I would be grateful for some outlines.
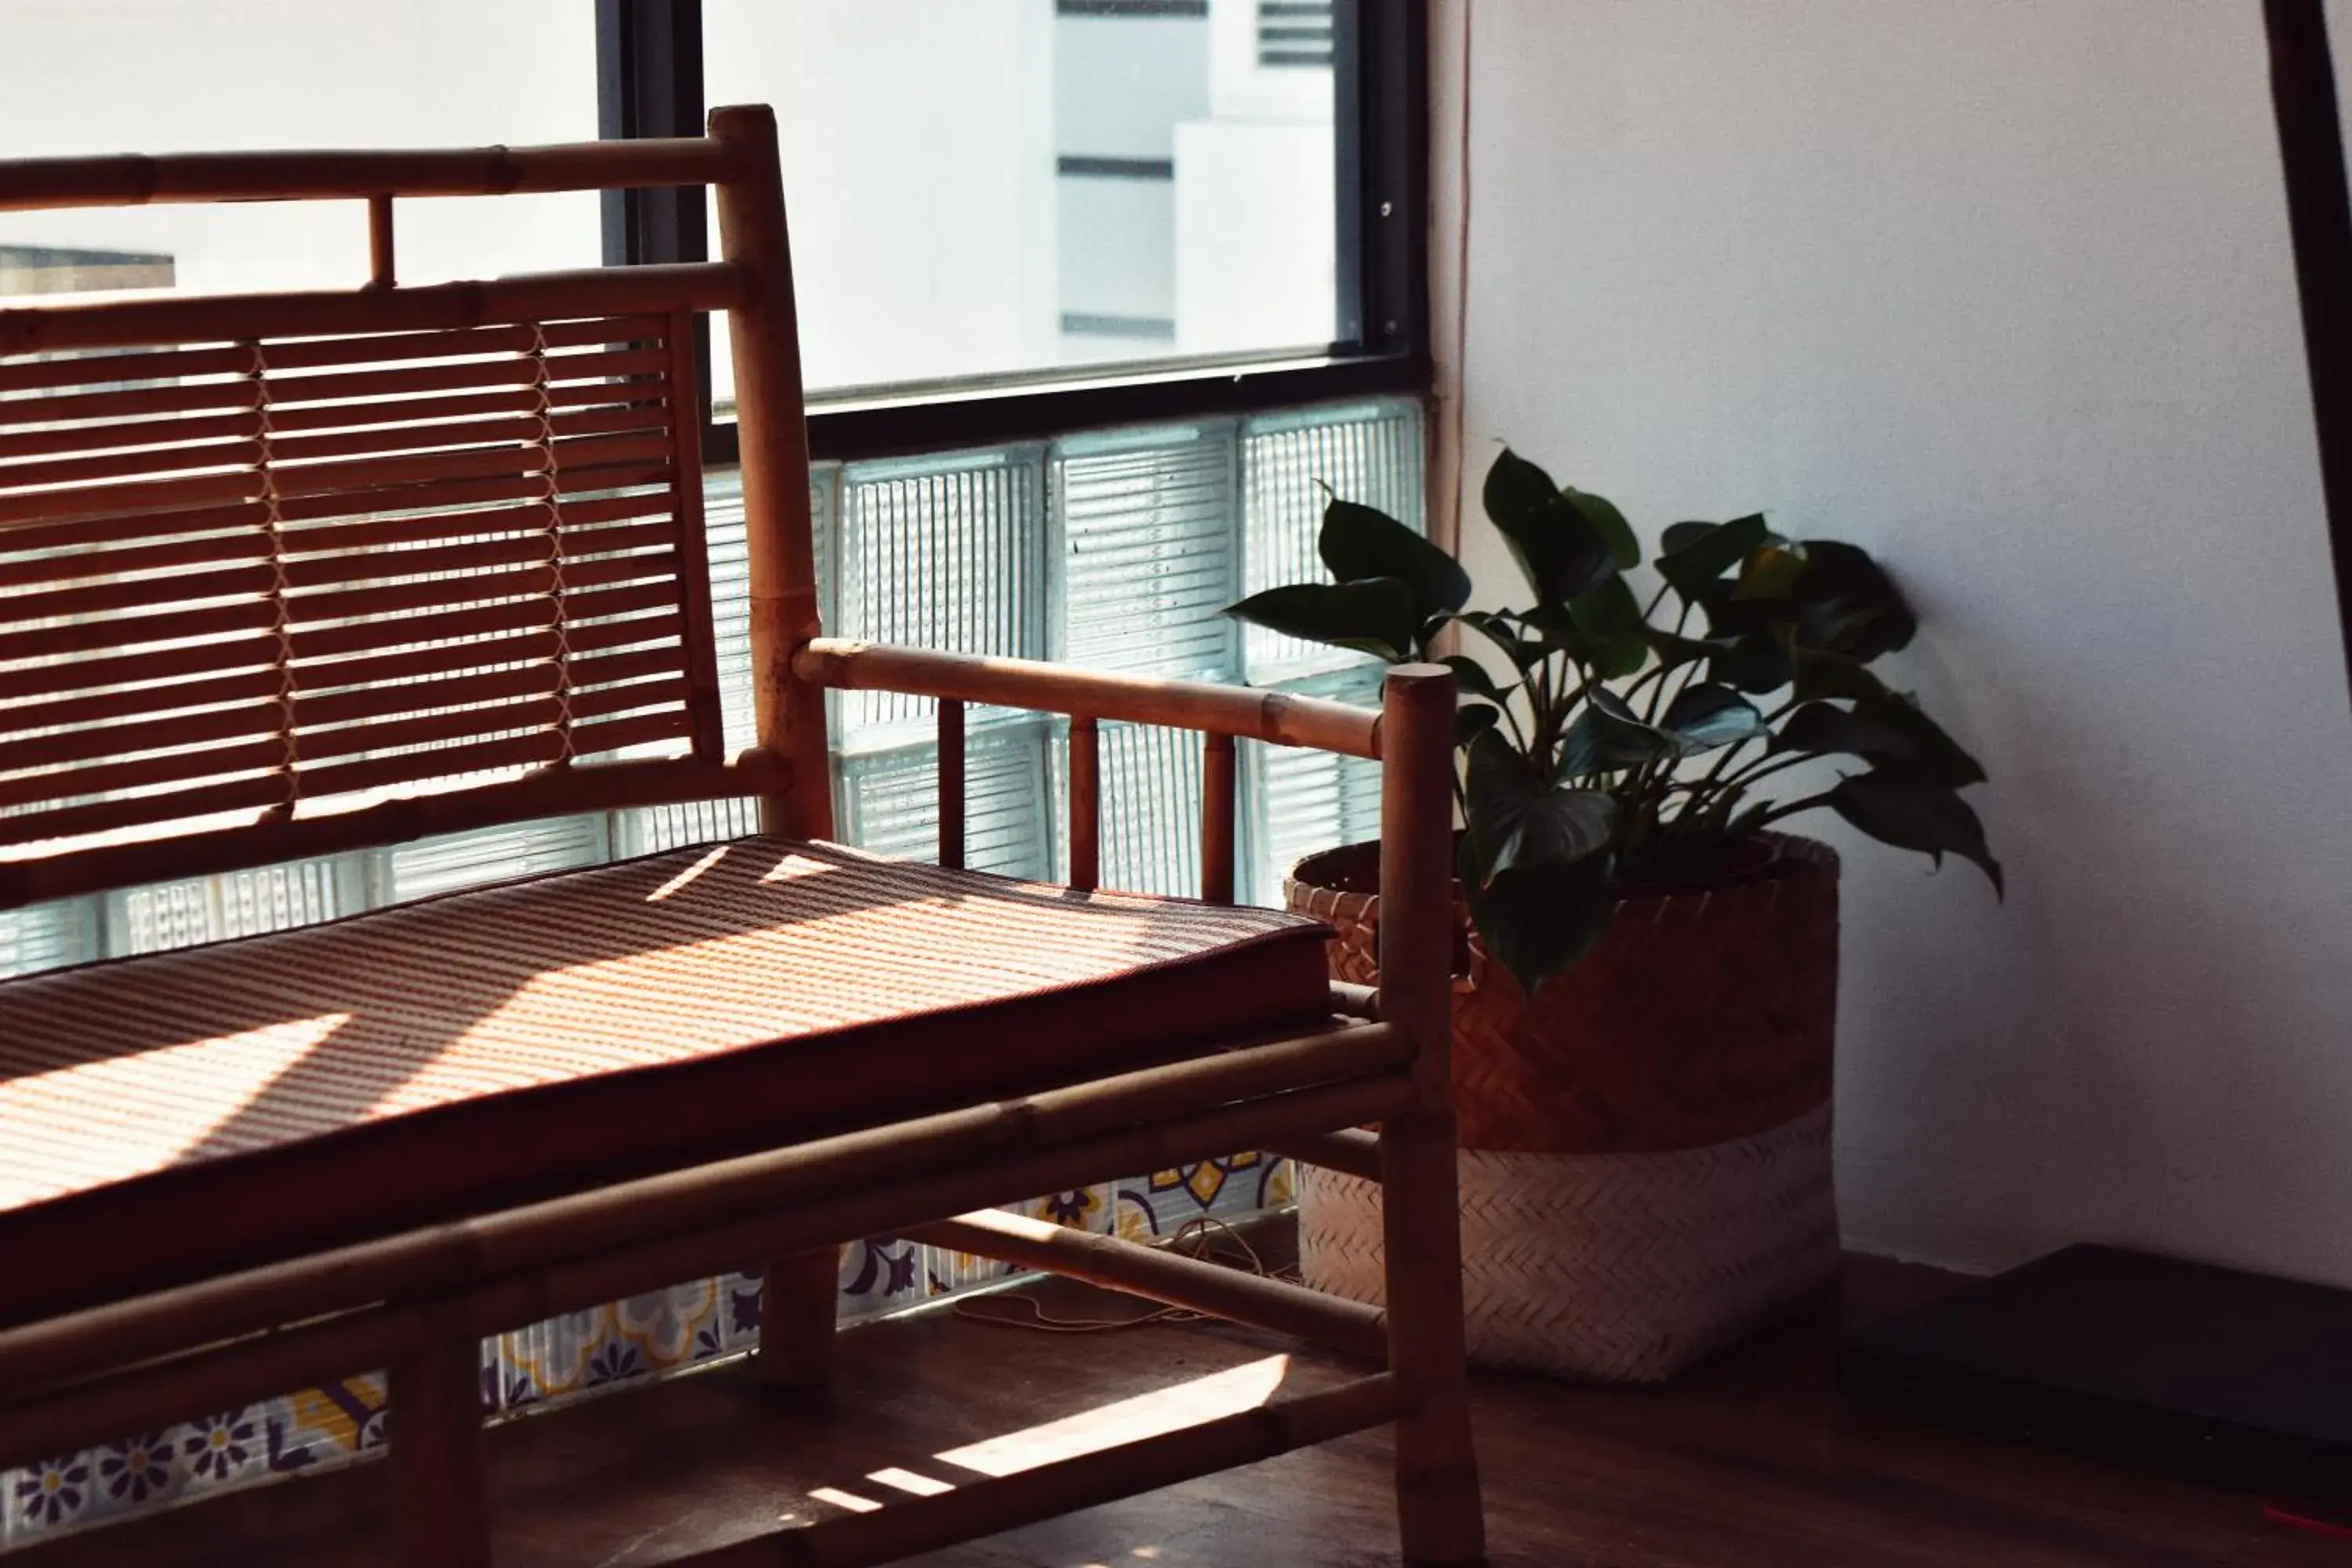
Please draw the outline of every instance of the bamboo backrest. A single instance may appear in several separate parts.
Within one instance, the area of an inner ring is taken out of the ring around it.
[[[738,320],[739,347],[775,355],[777,320],[791,321],[770,116],[725,110],[737,137],[475,153],[248,154],[0,163],[0,209],[134,201],[362,197],[370,202],[376,279],[352,292],[83,300],[0,310],[0,905],[598,805],[782,793],[789,771],[773,747],[732,764],[723,752],[703,528],[693,312],[769,301],[767,319]],[[400,194],[601,188],[690,182],[755,186],[748,205],[775,215],[774,243],[721,263],[614,268],[404,289],[392,281],[391,198]],[[755,576],[808,581],[806,521],[778,522],[774,502],[805,465],[795,351],[785,339],[787,399],[773,371],[751,376],[787,429],[744,441],[766,459],[753,511]]]

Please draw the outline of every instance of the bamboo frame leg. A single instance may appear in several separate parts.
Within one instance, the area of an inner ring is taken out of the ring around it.
[[[966,719],[964,703],[953,699],[939,700],[937,712],[939,784],[939,864],[943,868],[960,869],[965,866],[966,817]]]
[[[1452,753],[1454,679],[1442,668],[1406,667],[1390,671],[1384,694],[1380,946],[1381,1006],[1384,1020],[1406,1027],[1415,1041],[1413,1107],[1382,1123],[1380,1146],[1391,1368],[1412,1398],[1396,1427],[1397,1498],[1404,1557],[1417,1564],[1470,1564],[1484,1559],[1483,1514],[1467,1402],[1454,1118],[1451,1087]]]
[[[1068,728],[1068,886],[1076,890],[1090,891],[1097,888],[1099,877],[1099,753],[1097,721],[1082,715],[1070,718]]]
[[[480,1336],[463,1306],[452,1303],[425,1309],[421,1344],[389,1368],[390,1434],[400,1568],[488,1568],[491,1560],[482,1454]]]
[[[730,316],[745,517],[756,741],[760,749],[792,762],[795,776],[786,794],[761,797],[762,829],[805,838],[830,838],[835,830],[824,689],[793,674],[794,651],[820,633],[803,391],[774,114],[764,105],[715,109],[709,116],[709,134],[725,145],[733,174],[715,188],[721,256],[761,279],[760,292]]]
[[[1203,736],[1203,752],[1201,897],[1207,903],[1231,905],[1235,899],[1236,796],[1236,749],[1234,736],[1212,731]]]
[[[760,1345],[755,1367],[761,1382],[771,1389],[803,1392],[823,1389],[830,1384],[837,1311],[840,1247],[832,1246],[778,1258],[768,1265],[763,1278]]]

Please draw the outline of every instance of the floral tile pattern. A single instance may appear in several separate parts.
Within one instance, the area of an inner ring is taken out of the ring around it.
[[[385,1449],[387,1414],[383,1376],[369,1373],[0,1473],[0,1554],[86,1526],[373,1458]],[[689,1282],[493,1337],[482,1346],[482,1403],[488,1418],[623,1387],[753,1348],[761,1318],[759,1277],[735,1274]],[[1234,1218],[1290,1203],[1290,1166],[1273,1156],[1246,1153],[1060,1193],[1013,1207],[1064,1226],[1137,1239],[1172,1236],[1191,1219]],[[845,1323],[876,1316],[1013,1276],[1013,1266],[878,1237],[843,1248],[839,1307]]]

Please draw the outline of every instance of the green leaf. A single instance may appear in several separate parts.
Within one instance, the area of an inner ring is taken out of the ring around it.
[[[1648,660],[1649,646],[1642,605],[1622,576],[1613,576],[1570,602],[1569,614],[1588,648],[1584,659],[1601,679],[1617,679],[1638,672]]]
[[[1927,853],[1939,868],[1945,853],[1958,855],[1978,865],[1993,883],[1998,896],[2005,891],[2000,866],[1989,851],[1979,818],[1965,801],[1916,763],[1891,763],[1842,780],[1822,800],[1855,828],[1885,844]]]
[[[1819,541],[1804,544],[1805,568],[1791,595],[1804,605],[1796,622],[1801,645],[1838,653],[1864,663],[1909,645],[1918,628],[1916,616],[1895,584],[1864,550],[1837,542]]]
[[[1665,551],[1654,563],[1662,576],[1687,599],[1698,599],[1706,588],[1766,542],[1768,531],[1764,518],[1759,513],[1720,524],[1677,524],[1664,536]]]
[[[1777,637],[1759,630],[1732,638],[1721,651],[1715,655],[1708,672],[1714,679],[1750,694],[1770,692],[1790,684],[1791,669],[1789,656]]]
[[[1572,967],[1599,945],[1612,921],[1615,903],[1612,858],[1605,848],[1572,861],[1522,865],[1490,874],[1480,859],[1473,839],[1465,834],[1459,855],[1460,883],[1474,923],[1488,953],[1532,996],[1547,981]]]
[[[1483,487],[1484,506],[1538,598],[1545,603],[1563,603],[1593,587],[1617,570],[1610,542],[1542,469],[1506,448],[1491,468]]]
[[[1555,777],[1562,780],[1643,766],[1675,749],[1675,742],[1659,730],[1643,722],[1612,692],[1599,689],[1591,693],[1564,733]]]
[[[1522,675],[1539,664],[1546,654],[1541,645],[1523,639],[1509,621],[1492,612],[1468,611],[1454,616],[1453,619],[1477,631],[1502,650]]]
[[[1946,732],[1907,694],[1886,692],[1857,702],[1853,715],[1900,735],[1911,750],[1911,756],[1926,773],[1948,788],[1957,789],[1986,781],[1987,775],[1980,764]]]
[[[1491,729],[1472,738],[1465,774],[1465,816],[1469,836],[1478,843],[1480,858],[1490,877],[1517,866],[1576,859],[1607,845],[1614,821],[1615,803],[1604,793],[1552,787],[1536,777],[1527,756]]]
[[[1693,661],[1715,658],[1730,647],[1731,644],[1710,639],[1688,637],[1654,627],[1644,627],[1644,638],[1662,664],[1670,669]]]
[[[1734,600],[1776,600],[1787,597],[1806,572],[1808,562],[1801,547],[1764,545],[1746,558],[1731,595]]]
[[[1375,655],[1394,663],[1411,658],[1417,621],[1411,590],[1398,579],[1382,577],[1345,584],[1301,584],[1269,589],[1228,607],[1223,613],[1278,633]]]
[[[1454,717],[1454,737],[1457,749],[1470,744],[1480,731],[1492,729],[1500,721],[1502,716],[1499,709],[1482,701],[1469,701],[1458,706]]]
[[[1641,546],[1630,524],[1617,507],[1603,497],[1570,487],[1562,487],[1560,490],[1608,543],[1616,565],[1622,571],[1638,565],[1641,560]]]
[[[1692,755],[1750,738],[1767,729],[1764,719],[1755,706],[1732,689],[1722,685],[1697,683],[1684,688],[1669,704],[1658,726],[1672,737],[1680,754]]]
[[[1550,604],[1537,606],[1517,616],[1523,628],[1539,634],[1532,641],[1544,653],[1560,653],[1608,678],[1631,673],[1647,662],[1647,644],[1633,627],[1612,634],[1591,630],[1578,612],[1582,606],[1599,625],[1617,614],[1615,606],[1601,602],[1611,597],[1611,590],[1622,587],[1622,579],[1612,578],[1596,589],[1566,605]],[[1635,604],[1633,613],[1638,620],[1639,609]],[[1623,589],[1629,600],[1631,589]]]
[[[1422,535],[1376,509],[1333,498],[1325,508],[1318,546],[1324,563],[1341,584],[1377,578],[1392,578],[1403,583],[1412,595],[1416,621],[1424,621],[1462,608],[1473,591],[1470,578],[1459,562]]]
[[[1479,843],[1482,865],[1492,862],[1516,826],[1518,815],[1546,785],[1535,776],[1530,758],[1500,733],[1491,730],[1472,739],[1465,763],[1464,812],[1467,834]]]
[[[1820,755],[1846,754],[1871,760],[1914,761],[1917,752],[1904,734],[1855,710],[1851,712],[1831,702],[1819,700],[1801,704],[1787,717],[1771,741],[1772,752]]]
[[[1661,533],[1661,554],[1669,554],[1678,552],[1710,534],[1722,525],[1715,522],[1699,521],[1685,521],[1668,525]]]
[[[1942,786],[1954,790],[1986,781],[1985,770],[1907,696],[1883,690],[1857,700],[1851,712],[1826,701],[1807,702],[1793,711],[1774,739],[1773,751],[1820,754],[1846,753],[1874,761],[1910,763]]]
[[[1476,659],[1465,655],[1448,656],[1440,661],[1455,673],[1458,687],[1464,691],[1499,702],[1506,700],[1506,689],[1498,685],[1482,663]]]
[[[1783,643],[1793,668],[1794,695],[1800,702],[1822,699],[1869,700],[1889,696],[1886,688],[1859,662],[1841,655],[1810,650]]]

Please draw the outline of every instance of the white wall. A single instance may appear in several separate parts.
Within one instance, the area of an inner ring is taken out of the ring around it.
[[[1927,628],[1895,673],[1981,754],[1995,782],[1977,795],[2011,878],[2005,908],[1965,865],[1931,879],[1923,859],[1828,832],[1848,857],[1838,1110],[1841,1194],[1852,1245],[1968,1267],[2000,1267],[2073,1238],[2113,1239],[2352,1285],[2352,745],[2257,6],[2237,0],[1476,0],[1470,52],[1471,201],[1465,448],[1472,485],[1505,438],[1569,481],[1614,497],[1642,529],[1764,507],[1785,531],[1851,538],[1880,553],[1916,598]],[[1507,580],[1472,491],[1465,546],[1487,584]],[[1462,0],[1443,0],[1435,26],[1458,27]]]

